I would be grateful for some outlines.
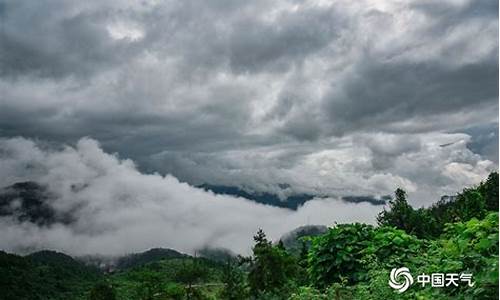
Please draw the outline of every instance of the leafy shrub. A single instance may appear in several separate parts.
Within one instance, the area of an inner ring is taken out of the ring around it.
[[[224,286],[220,293],[220,298],[228,300],[238,300],[247,298],[247,292],[246,288],[245,283],[244,273],[238,268],[228,259],[222,275],[222,282]]]
[[[403,230],[420,238],[436,238],[444,232],[445,224],[456,222],[465,222],[473,218],[482,219],[491,211],[498,211],[498,172],[492,172],[486,181],[481,183],[475,187],[465,189],[450,200],[442,199],[435,204],[428,208],[421,208],[416,210],[409,205],[406,199],[406,193],[401,189],[396,190],[394,200],[389,201],[389,210],[382,211],[377,217],[377,221],[380,226],[392,226]]]
[[[87,267],[68,256],[63,254],[50,251],[45,251],[24,257],[0,251],[0,299],[4,300],[33,299],[82,299],[86,297],[90,289],[98,282],[102,280],[102,275],[92,268]]]
[[[267,239],[263,231],[260,229],[254,239],[256,243],[253,249],[253,257],[245,260],[250,264],[248,278],[249,285],[251,293],[255,298],[262,299],[287,299],[291,290],[295,289],[295,282],[297,278],[299,266],[295,258],[291,255],[281,246],[274,246]]]
[[[325,287],[333,283],[341,283],[344,279],[347,284],[354,284],[368,279],[367,272],[372,268],[372,264],[376,264],[377,268],[392,268],[410,262],[414,256],[418,255],[424,245],[422,241],[402,230],[391,227],[384,227],[374,228],[369,225],[356,223],[339,225],[329,230],[326,234],[313,239],[312,247],[309,253],[309,271],[313,283],[319,287]]]
[[[490,213],[482,219],[473,218],[464,222],[451,223],[444,225],[444,232],[438,240],[422,240],[399,229],[385,226],[374,228],[368,225],[357,224],[336,226],[323,235],[313,239],[312,247],[309,253],[309,272],[313,284],[322,290],[317,290],[310,287],[302,287],[290,298],[295,299],[442,299],[498,299],[498,254],[499,248],[498,225],[498,213]],[[414,276],[424,273],[471,273],[475,282],[473,288],[463,283],[455,288],[450,286],[445,289],[431,288],[430,283],[424,288],[416,284],[403,294],[396,293],[387,283],[390,269],[402,266],[408,267]]]
[[[472,296],[478,299],[498,299],[498,254],[499,248],[498,225],[498,213],[490,213],[482,221],[474,218],[466,222],[460,222],[447,224],[445,232],[441,239],[432,243],[430,249],[425,255],[420,258],[422,261],[420,270],[429,273],[435,272],[456,273],[465,272],[474,274],[475,286],[472,288],[464,286],[454,289],[446,289],[447,292],[453,295],[462,294]]]
[[[116,293],[113,287],[106,283],[100,283],[95,286],[94,286],[90,292],[88,300],[115,300],[116,298]]]
[[[499,183],[499,174],[496,172],[492,172],[488,177],[486,181],[478,186],[478,190],[484,198],[486,205],[486,209],[490,211],[499,211],[499,189],[498,191]]]
[[[391,227],[384,226],[375,229],[370,243],[364,252],[367,256],[367,259],[376,259],[379,267],[386,269],[400,266],[410,262],[413,257],[419,254],[424,246],[424,242],[411,235],[407,234],[405,231]]]
[[[325,234],[312,239],[312,245],[309,254],[309,273],[313,284],[319,287],[325,287],[336,282],[341,282],[345,278],[350,285],[366,279],[366,275],[367,267],[361,262],[365,254],[365,249],[369,247],[374,234],[374,230],[372,226],[364,224],[356,223],[354,224],[341,224],[331,229]]]
[[[180,300],[184,299],[185,295],[185,290],[183,286],[179,284],[170,282],[166,284],[164,290],[164,294],[167,299],[176,300]]]

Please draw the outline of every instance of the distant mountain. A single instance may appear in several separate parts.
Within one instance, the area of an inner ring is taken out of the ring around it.
[[[360,203],[365,202],[369,203],[373,205],[384,205],[393,198],[389,195],[385,195],[380,197],[371,196],[367,195],[368,196],[343,196],[342,199],[343,201],[351,203]]]
[[[302,247],[302,238],[308,237],[312,237],[320,235],[324,233],[328,230],[328,227],[321,225],[306,225],[297,228],[283,235],[280,239],[286,249],[290,252],[294,254],[299,254]],[[306,244],[308,246],[311,244],[307,241]]]
[[[129,269],[166,259],[185,258],[189,257],[189,255],[181,253],[175,250],[166,248],[154,248],[143,252],[130,254],[118,257],[95,255],[89,255],[77,257],[76,259],[86,265],[95,267],[106,272],[111,272]]]
[[[182,291],[185,283],[177,276],[184,270],[194,265],[200,266],[203,271],[203,277],[196,283],[200,284],[199,289],[210,290],[211,288],[220,286],[223,264],[204,258],[195,258],[170,249],[155,248],[141,253],[129,255],[119,259],[120,272],[105,272],[94,267],[86,265],[80,260],[59,252],[45,250],[22,256],[0,251],[0,300],[75,300],[98,299],[88,297],[91,289],[104,284],[112,286],[116,289],[117,299],[180,299],[167,296],[157,297],[162,293],[172,292],[163,285],[157,285],[157,281],[167,283],[170,288],[174,287]],[[148,291],[148,297],[139,296]],[[154,292],[150,292],[150,288],[155,288]]]
[[[74,217],[69,214],[62,214],[58,212],[50,205],[54,195],[50,194],[46,187],[35,182],[29,181],[25,182],[19,182],[9,186],[0,189],[0,217],[5,216],[10,216],[15,218],[20,222],[29,222],[34,223],[40,226],[47,226],[57,223],[62,223],[67,224],[74,221]],[[218,185],[202,184],[197,187],[218,194],[240,197],[263,204],[295,210],[296,210],[305,203],[315,198],[326,197],[321,195],[303,194],[295,194],[282,199],[276,194],[265,192],[251,192],[238,187]],[[346,202],[354,203],[367,202],[374,205],[383,205],[391,196],[384,196],[379,198],[371,196],[345,196],[341,199]],[[285,189],[291,187],[286,184],[281,184],[280,188]]]
[[[78,299],[83,299],[91,287],[97,282],[103,279],[103,276],[97,269],[88,267],[68,256],[61,253],[50,251],[42,251],[34,253],[24,257],[0,251],[0,299],[10,300],[25,299],[51,299],[55,300]]]
[[[50,196],[47,191],[46,188],[34,182],[19,182],[7,187],[0,189],[0,216],[12,216],[16,217],[18,221],[23,222],[27,221],[41,225],[49,225],[56,222],[58,219],[56,212],[50,207],[47,202]]]
[[[235,253],[228,249],[224,248],[214,248],[206,247],[196,251],[196,255],[216,262],[227,263],[225,262],[231,261],[233,262],[237,260],[237,256]]]
[[[72,257],[63,253],[55,251],[47,250],[42,250],[30,254],[25,257],[29,258],[36,263],[45,264],[55,264],[63,266],[73,266],[84,267],[84,265],[76,260]]]
[[[211,191],[216,194],[236,196],[236,197],[240,197],[257,202],[263,204],[295,210],[306,202],[313,199],[316,196],[308,194],[302,194],[292,195],[284,199],[280,199],[278,195],[266,192],[248,192],[238,187],[231,186],[215,185],[207,184],[203,184],[198,186],[198,188],[201,188],[207,191]]]
[[[183,258],[188,257],[188,255],[179,252],[175,250],[164,248],[154,248],[141,253],[132,254],[124,256],[119,258],[116,263],[115,268],[119,270],[129,269],[164,259]]]
[[[316,198],[325,198],[325,195],[320,195],[306,194],[306,193],[291,195],[284,199],[280,199],[279,195],[267,192],[250,192],[234,186],[215,185],[207,184],[202,184],[196,187],[211,191],[216,194],[236,196],[236,197],[240,197],[263,204],[295,210],[306,202]],[[390,200],[391,196],[388,195],[379,197],[373,196],[344,196],[341,198],[344,202],[353,203],[359,203],[366,202],[375,205],[385,205],[386,201]],[[284,188],[289,187],[289,185],[283,184],[279,187]]]

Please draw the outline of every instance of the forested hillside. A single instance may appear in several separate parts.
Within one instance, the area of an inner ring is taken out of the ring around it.
[[[24,257],[0,252],[0,299],[10,300],[25,299],[119,299],[291,299],[295,300],[348,299],[498,299],[498,173],[492,173],[484,182],[474,187],[468,187],[454,197],[442,200],[427,208],[415,208],[408,204],[406,192],[399,188],[386,209],[378,214],[378,226],[362,224],[338,224],[326,230],[319,228],[304,228],[286,236],[283,241],[270,241],[261,229],[255,234],[252,256],[232,258],[224,262],[185,255],[172,250],[158,249],[120,259],[113,272],[104,272],[63,254],[49,251],[38,252]],[[471,274],[470,283],[460,277],[455,285],[434,287],[417,282],[417,275],[433,273]],[[391,268],[407,267],[415,279],[406,291],[399,292],[388,285]]]

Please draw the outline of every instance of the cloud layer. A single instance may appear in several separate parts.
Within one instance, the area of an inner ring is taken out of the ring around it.
[[[289,193],[304,192],[333,197],[389,194],[398,186],[408,189],[412,205],[425,205],[485,178],[487,173],[498,168],[498,3],[494,1],[464,0],[457,1],[397,0],[334,1],[280,0],[276,1],[174,0],[133,2],[121,0],[70,2],[61,0],[28,2],[7,0],[0,3],[0,135],[5,141],[26,143],[15,151],[34,155],[34,160],[45,168],[44,180],[70,202],[103,197],[97,203],[105,205],[105,197],[118,198],[114,191],[91,185],[85,197],[69,196],[55,187],[49,174],[57,169],[87,178],[85,162],[78,173],[79,152],[93,151],[114,162],[115,173],[128,173],[127,185],[139,188],[129,196],[149,210],[139,211],[147,215],[158,206],[154,196],[143,199],[138,195],[146,194],[139,182],[153,184],[149,192],[164,195],[165,185],[193,195],[221,205],[234,199],[203,194],[178,182],[232,185],[258,191],[276,192],[279,186],[290,185]],[[4,162],[2,183],[35,175],[38,169],[18,170],[18,164]],[[245,240],[256,225],[252,218],[263,219],[260,214],[280,215],[286,212],[256,206],[245,222]],[[90,140],[79,140],[86,135],[97,140],[106,153],[117,153],[136,162],[137,168],[99,152]],[[315,219],[313,201],[296,214],[285,217],[287,226],[301,223],[298,216],[308,211]],[[77,148],[53,152],[37,149],[29,139],[50,150],[66,143]],[[76,162],[62,160],[55,166],[44,159],[75,155]],[[193,246],[186,240],[185,250]],[[283,228],[270,222],[269,227]]]
[[[81,139],[74,148],[69,146],[58,149],[44,149],[29,140],[19,139],[0,140],[0,177],[4,186],[17,182],[32,180],[47,186],[52,197],[48,204],[59,214],[72,216],[74,221],[66,224],[56,223],[49,226],[38,226],[27,221],[21,223],[9,216],[0,217],[0,249],[18,252],[45,248],[62,250],[75,255],[102,254],[114,255],[140,251],[154,247],[168,247],[192,253],[196,250],[207,246],[228,248],[238,253],[248,253],[252,242],[252,235],[261,227],[275,240],[295,227],[308,224],[320,224],[331,225],[335,222],[363,221],[373,223],[376,212],[370,204],[349,204],[334,198],[312,200],[296,211],[261,205],[241,198],[216,195],[180,182],[174,177],[140,173],[131,160],[121,160],[117,157],[103,152],[95,140]]]

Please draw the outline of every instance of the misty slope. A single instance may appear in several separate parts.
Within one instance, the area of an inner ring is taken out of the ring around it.
[[[198,187],[203,189],[206,191],[210,191],[216,194],[229,195],[243,198],[254,201],[258,203],[289,209],[296,210],[305,203],[315,198],[321,198],[325,197],[321,195],[303,194],[294,194],[281,198],[276,194],[267,192],[247,191],[241,188],[233,186],[216,185],[208,184],[202,184],[197,186]],[[344,196],[340,199],[348,203],[360,203],[365,202],[374,205],[384,205],[390,198],[390,196],[384,196],[379,198],[374,196]],[[285,188],[290,187],[287,185],[281,185]]]
[[[305,238],[318,236],[328,231],[328,227],[320,225],[306,225],[295,229],[284,235],[280,239],[284,246],[290,253],[295,254],[299,254],[302,248],[304,242],[308,248],[310,246],[310,242],[303,239]]]
[[[237,261],[238,255],[231,251],[231,250],[224,248],[214,248],[206,247],[196,251],[196,255],[210,260],[222,263],[226,263],[229,261],[233,262]]]
[[[48,225],[60,221],[68,221],[57,215],[56,211],[49,205],[48,201],[50,196],[45,187],[35,182],[31,182],[19,182],[7,187],[1,188],[0,191],[0,216],[14,216],[20,222],[28,221],[40,225]]]
[[[155,299],[293,299],[301,300],[320,299],[332,299],[331,293],[345,292],[345,296],[338,299],[400,299],[399,295],[387,285],[388,270],[393,264],[408,263],[410,268],[425,272],[430,267],[447,268],[458,273],[466,269],[474,273],[475,286],[471,289],[462,286],[456,289],[440,289],[435,299],[457,299],[457,295],[475,295],[464,299],[498,299],[498,173],[491,173],[487,180],[476,186],[465,189],[449,200],[439,201],[430,207],[415,209],[408,204],[404,191],[397,191],[395,200],[390,203],[390,210],[384,210],[379,217],[379,227],[360,223],[339,224],[329,228],[311,225],[299,227],[281,237],[281,243],[267,239],[265,233],[260,230],[254,237],[253,255],[246,257],[238,257],[238,264],[222,263],[214,259],[185,255],[174,250],[157,248],[118,258],[116,265],[121,267],[107,272],[88,266],[65,254],[52,251],[39,251],[23,257],[0,251],[0,300],[27,299],[53,300],[113,299],[122,300]],[[90,297],[99,286],[117,295],[111,298]],[[343,278],[350,278],[347,286],[334,285]],[[243,292],[237,297],[227,297],[228,293],[236,291]],[[301,241],[302,237],[312,237],[305,247]],[[409,292],[413,300],[416,291],[414,287]],[[230,254],[217,248],[216,254]],[[431,298],[427,290],[423,290],[426,299]],[[254,290],[259,292],[251,296]]]
[[[181,273],[189,265],[194,263],[203,269],[199,283],[207,283],[220,282],[223,264],[206,258],[194,258],[171,249],[163,249],[155,248],[141,253],[137,253],[120,257],[116,264],[119,267],[109,274],[92,266],[86,265],[77,258],[58,252],[46,250],[35,252],[26,256],[21,256],[0,251],[0,300],[79,300],[88,299],[89,292],[96,286],[105,282],[113,285],[121,299],[143,299],[143,293],[158,293],[157,287],[152,287],[157,280],[162,281],[180,289],[184,284]]]
[[[280,199],[278,195],[266,192],[248,192],[238,187],[231,186],[213,185],[207,184],[204,184],[197,186],[207,191],[211,191],[216,194],[229,195],[240,197],[257,202],[258,203],[295,210],[306,202],[313,199],[315,195],[303,194],[293,195],[289,196],[284,199]]]
[[[121,257],[117,261],[115,268],[121,270],[142,266],[153,262],[165,259],[184,258],[189,256],[172,249],[154,248],[141,253],[132,254]]]
[[[25,256],[21,256],[0,251],[0,299],[5,300],[32,299],[48,300],[71,299],[78,300],[87,299],[90,290],[95,286],[104,282],[111,283],[120,299],[139,299],[146,290],[151,293],[156,293],[166,287],[156,282],[166,282],[167,289],[182,289],[185,283],[182,278],[186,268],[194,263],[204,270],[199,275],[198,283],[207,287],[201,287],[207,295],[219,292],[222,273],[228,258],[235,262],[237,258],[229,250],[221,249],[201,249],[198,254],[200,257],[196,258],[171,249],[155,248],[143,252],[126,255],[106,262],[112,261],[112,266],[96,263],[104,261],[96,258],[92,261],[92,257],[84,257],[74,258],[63,253],[46,250],[39,251]],[[320,227],[310,226],[297,229],[286,235],[286,245],[298,244],[297,237],[322,231]]]
[[[28,181],[26,182],[19,182],[7,187],[0,189],[0,216],[15,216],[19,222],[28,221],[40,225],[49,225],[57,222],[68,223],[72,220],[70,215],[60,216],[49,204],[51,196],[45,187],[35,182]],[[254,201],[258,203],[295,210],[306,202],[316,197],[316,196],[308,194],[301,194],[291,195],[282,200],[278,195],[266,192],[249,192],[237,187],[204,184],[197,187],[216,194],[229,195],[243,198]],[[341,199],[351,203],[367,202],[375,205],[381,205],[385,204],[385,199],[380,199],[370,196],[346,196]]]
[[[204,294],[214,294],[221,285],[222,275],[224,264],[207,259],[198,257],[186,256],[182,258],[173,258],[156,260],[146,264],[128,269],[108,274],[108,279],[116,291],[117,295],[117,299],[124,300],[149,299],[208,299],[206,298],[187,298],[181,296],[189,284],[195,285],[198,292],[202,290]],[[212,296],[210,299],[217,299]]]
[[[51,299],[56,300],[79,299],[83,299],[87,292],[97,281],[102,280],[102,274],[95,268],[88,267],[68,256],[64,254],[51,251],[43,251],[34,253],[25,257],[20,256],[0,251],[0,283],[1,299],[8,300],[31,299]]]

